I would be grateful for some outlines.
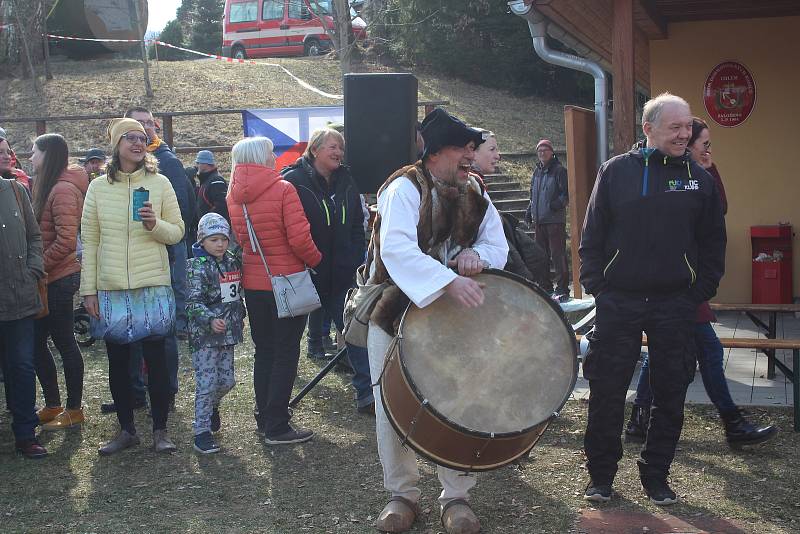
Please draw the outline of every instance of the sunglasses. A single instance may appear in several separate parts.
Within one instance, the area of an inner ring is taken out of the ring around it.
[[[137,142],[147,145],[149,140],[147,136],[131,133],[127,133],[122,135],[123,139],[124,138],[132,144],[134,144]]]

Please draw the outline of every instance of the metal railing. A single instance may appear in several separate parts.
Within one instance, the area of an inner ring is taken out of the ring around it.
[[[154,112],[153,115],[160,120],[162,133],[161,138],[177,153],[192,153],[202,150],[208,150],[214,152],[229,152],[232,147],[219,145],[215,146],[184,146],[174,147],[174,118],[179,117],[236,114],[240,114],[248,109],[221,109],[219,110],[185,111],[167,112]],[[27,117],[0,117],[0,125],[12,123],[34,123],[37,136],[47,133],[47,122],[67,121],[108,120],[120,117],[119,113],[107,113],[104,114]],[[418,107],[424,107],[426,115],[438,106],[448,105],[450,101],[442,100],[435,100],[431,101],[422,101],[418,103]],[[70,156],[84,156],[86,151],[71,151]],[[20,152],[16,155],[22,159],[30,156],[30,152]]]

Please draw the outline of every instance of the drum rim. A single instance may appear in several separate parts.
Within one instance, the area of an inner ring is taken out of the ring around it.
[[[554,411],[546,418],[523,429],[511,432],[485,432],[465,427],[454,421],[436,409],[431,403],[427,403],[426,408],[443,421],[460,431],[470,435],[485,438],[507,438],[516,437],[527,433],[543,423],[550,422],[558,414],[569,399],[573,392],[577,382],[578,366],[578,347],[576,337],[572,334],[569,338],[573,351],[572,368],[570,387]],[[513,280],[527,286],[543,297],[550,307],[556,312],[558,317],[565,326],[568,332],[572,333],[572,328],[564,312],[558,304],[539,286],[526,278],[504,270],[489,268],[478,274],[486,274],[495,275]],[[403,339],[401,336],[398,341],[399,363],[406,379],[413,393],[420,403],[426,400],[419,390],[404,361],[403,354]],[[408,313],[415,305],[411,301],[404,311],[398,327],[398,333],[402,332]]]

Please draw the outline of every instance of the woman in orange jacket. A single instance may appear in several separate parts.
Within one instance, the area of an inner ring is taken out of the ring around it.
[[[306,322],[306,316],[279,318],[271,284],[261,258],[250,239],[243,209],[245,205],[272,275],[300,273],[307,265],[313,267],[320,263],[322,257],[311,236],[310,227],[296,189],[275,171],[275,159],[272,142],[266,137],[251,137],[238,142],[232,149],[233,172],[227,200],[232,226],[243,251],[243,283],[252,337],[256,348],[254,368],[254,385],[257,409],[256,418],[258,430],[265,434],[266,443],[271,445],[306,442],[313,436],[313,431],[291,427],[288,405],[293,384],[296,377],[300,350],[300,342]]]
[[[63,429],[82,424],[84,415],[81,403],[84,371],[84,362],[73,333],[73,300],[80,284],[80,265],[76,256],[78,232],[84,199],[89,182],[87,173],[80,167],[68,165],[68,146],[64,138],[57,134],[44,134],[34,141],[31,159],[36,177],[33,190],[33,208],[42,233],[44,265],[48,278],[48,315],[36,321],[34,363],[46,404],[36,413],[45,430]],[[55,362],[48,345],[49,336],[61,355],[67,392],[66,407],[62,407]]]

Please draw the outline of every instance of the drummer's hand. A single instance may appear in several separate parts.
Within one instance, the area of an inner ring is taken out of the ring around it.
[[[480,273],[484,268],[486,264],[480,257],[479,254],[472,249],[464,249],[452,260],[448,262],[448,267],[457,267],[457,272],[463,276],[472,276]]]
[[[483,284],[466,277],[458,276],[449,284],[444,288],[446,293],[455,299],[463,306],[469,308],[479,307],[484,303],[484,294],[482,290]]]

